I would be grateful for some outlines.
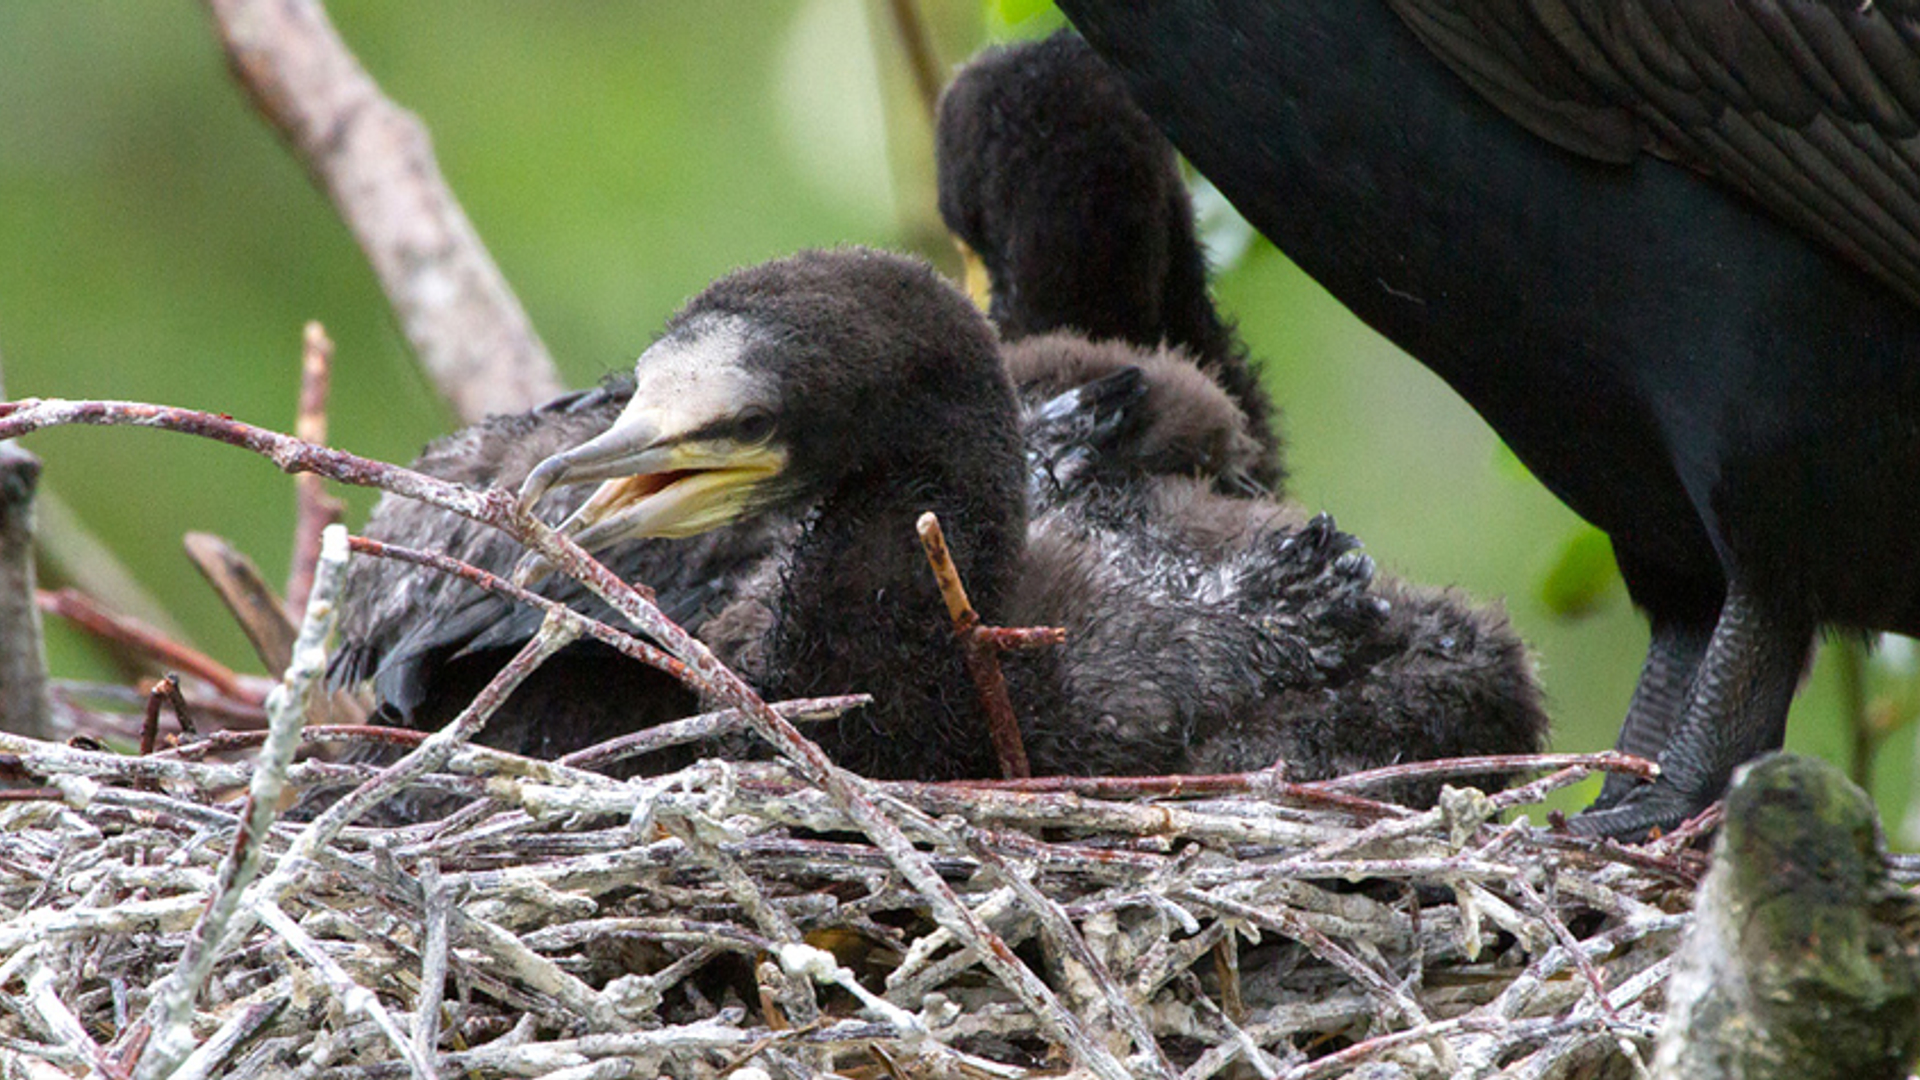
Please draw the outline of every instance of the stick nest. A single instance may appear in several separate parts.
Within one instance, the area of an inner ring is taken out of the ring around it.
[[[866,784],[872,797],[998,940],[935,925],[928,902],[826,796],[779,764],[707,761],[679,773],[624,782],[467,746],[411,789],[463,807],[437,823],[346,828],[219,953],[192,1021],[198,1075],[370,1078],[433,1075],[539,1077],[814,1075],[1015,1077],[1086,1072],[1088,1045],[1140,1076],[1430,1077],[1623,1075],[1650,1053],[1666,970],[1700,864],[1678,841],[1628,850],[1498,820],[1581,770],[1493,797],[1449,787],[1438,808],[1417,813],[1351,796],[1368,778],[1298,786],[1261,774],[1208,785],[1165,780],[981,785]],[[233,842],[246,764],[216,764],[179,751],[131,758],[46,744],[34,772],[55,775],[58,796],[0,804],[0,1051],[10,1076],[78,1075],[137,1056],[140,1018],[155,988],[181,960]],[[1066,1015],[1038,1017],[1031,996],[981,965],[982,953],[1002,948],[1040,977]],[[282,819],[262,844],[268,875],[307,825]],[[357,780],[356,765],[296,764],[294,785]]]

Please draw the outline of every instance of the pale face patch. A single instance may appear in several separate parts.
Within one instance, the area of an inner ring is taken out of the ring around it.
[[[635,391],[627,412],[643,411],[661,439],[673,439],[753,406],[770,409],[777,403],[771,380],[747,369],[741,360],[753,342],[752,326],[740,316],[715,316],[699,317],[649,348],[635,363]]]

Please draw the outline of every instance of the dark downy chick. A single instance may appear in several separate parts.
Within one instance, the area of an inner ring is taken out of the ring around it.
[[[349,567],[339,646],[328,673],[335,686],[371,681],[378,719],[428,730],[449,722],[539,627],[540,613],[453,578],[394,561],[359,557]],[[479,739],[487,745],[542,758],[557,757],[615,736],[697,712],[698,700],[675,680],[595,642],[578,642],[548,660],[498,709]],[[540,461],[606,430],[633,394],[631,374],[608,379],[601,387],[562,396],[526,413],[495,416],[431,443],[410,467],[430,475],[475,486],[518,487]],[[737,592],[795,527],[795,523],[765,518],[683,540],[632,540],[598,553],[613,572],[653,588],[664,613],[696,635],[736,597]],[[504,577],[524,554],[518,542],[496,530],[415,500],[386,494],[363,531],[387,543],[442,552]],[[569,578],[552,577],[533,590],[617,626],[622,624],[608,606]],[[543,515],[556,523],[586,500],[584,489],[557,490],[543,506]]]
[[[1204,256],[1197,242],[1190,198],[1168,142],[1130,99],[1123,84],[1079,38],[1064,33],[1042,41],[987,50],[962,68],[942,97],[936,135],[940,211],[948,227],[970,255],[970,274],[986,276],[971,283],[1007,343],[1058,330],[1150,348],[1166,345],[1182,350],[1235,401],[1258,448],[1244,475],[1269,490],[1278,490],[1285,477],[1275,409],[1243,345],[1211,304]]]

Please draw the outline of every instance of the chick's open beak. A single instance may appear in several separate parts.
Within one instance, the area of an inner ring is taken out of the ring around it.
[[[622,540],[640,537],[687,537],[732,522],[749,507],[755,489],[784,468],[787,455],[777,444],[745,443],[723,437],[703,438],[673,434],[685,426],[663,424],[659,411],[636,399],[604,434],[547,459],[528,476],[519,493],[522,504],[531,505],[553,487],[603,480],[599,489],[557,528],[592,553]]]

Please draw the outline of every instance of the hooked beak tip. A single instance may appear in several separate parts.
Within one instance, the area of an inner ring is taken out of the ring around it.
[[[541,462],[525,479],[519,489],[518,498],[523,507],[530,507],[551,490],[564,472],[567,464],[559,454]]]

